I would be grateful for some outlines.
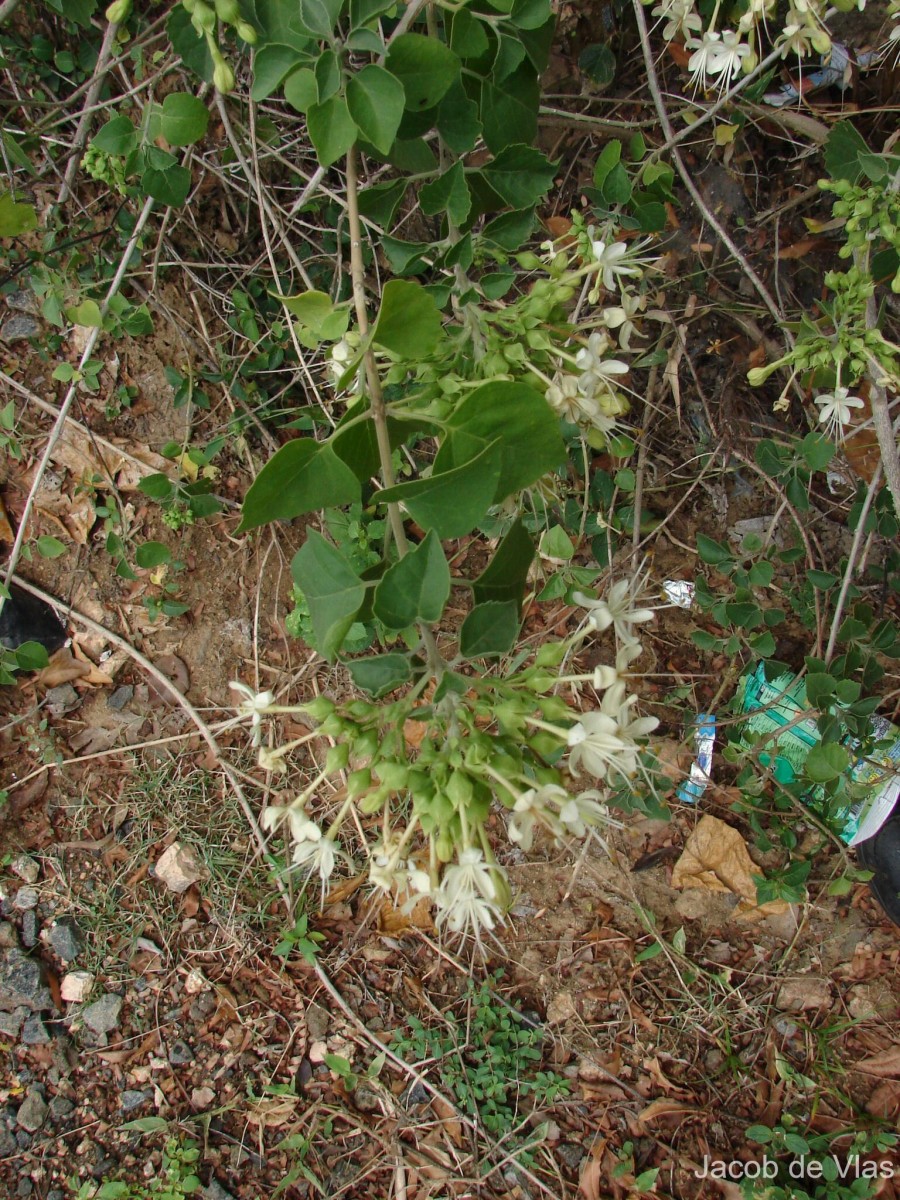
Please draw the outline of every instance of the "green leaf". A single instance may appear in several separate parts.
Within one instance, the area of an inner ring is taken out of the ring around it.
[[[205,105],[196,97],[187,93],[170,93],[164,98],[162,106],[161,133],[170,146],[183,147],[197,143],[206,133],[209,121],[209,113]]]
[[[533,207],[521,211],[505,213],[492,220],[484,227],[481,236],[484,241],[511,252],[517,250],[530,236],[535,224],[535,211]]]
[[[744,1135],[750,1140],[760,1144],[767,1144],[771,1142],[773,1138],[773,1133],[771,1129],[765,1126],[759,1125],[754,1125],[747,1128]]]
[[[465,536],[477,525],[493,502],[502,468],[502,457],[499,438],[494,440],[478,454],[457,468],[433,472],[431,476],[405,483],[377,493],[374,499],[378,502],[401,502],[422,528],[435,531],[442,540]]]
[[[320,103],[324,103],[340,90],[342,81],[341,61],[337,54],[334,50],[325,50],[319,56],[314,68],[314,73],[317,89],[317,98]]]
[[[95,300],[87,299],[78,304],[65,309],[65,314],[68,320],[75,324],[83,327],[98,328],[102,325],[102,317],[100,307]]]
[[[141,186],[146,195],[162,204],[173,207],[180,207],[186,200],[191,185],[191,175],[188,169],[179,165],[175,165],[162,170],[150,166],[141,175]]]
[[[473,593],[476,605],[492,601],[497,602],[514,601],[520,610],[525,590],[529,569],[534,557],[535,550],[533,541],[520,519],[517,519],[499,545],[492,560],[473,584]]]
[[[556,167],[539,151],[528,145],[510,145],[498,154],[481,172],[492,188],[510,208],[520,210],[536,204],[551,186]]]
[[[135,148],[139,141],[139,136],[135,127],[127,117],[121,115],[112,118],[104,124],[92,140],[91,145],[95,148],[105,153],[116,156],[127,157]]]
[[[406,193],[408,181],[402,178],[372,185],[359,192],[359,207],[360,213],[383,229],[391,228],[395,214]]]
[[[404,630],[419,621],[431,624],[439,621],[450,593],[451,581],[449,568],[437,535],[432,529],[421,544],[389,568],[377,586],[374,598],[374,614],[387,629]]]
[[[843,746],[833,742],[827,742],[812,747],[804,763],[804,770],[806,777],[814,783],[823,784],[839,778],[847,769],[850,763],[850,754]]]
[[[494,500],[498,502],[532,484],[565,461],[565,449],[557,418],[542,395],[526,384],[502,381],[487,384],[475,389],[458,407],[448,421],[449,432],[434,462],[434,474],[466,464],[488,445],[499,440],[502,458],[501,472]]]
[[[0,197],[0,237],[16,237],[37,227],[37,217],[35,208],[31,204],[17,202],[11,192],[4,192]]]
[[[253,59],[253,81],[250,93],[251,99],[257,103],[269,97],[304,58],[294,47],[276,43],[261,46],[256,52]],[[285,97],[293,106],[293,100],[287,96],[287,88],[285,88]],[[315,102],[317,94],[313,93],[309,103]],[[306,69],[314,84],[314,77],[310,69]]]
[[[515,643],[519,628],[519,617],[518,604],[514,601],[488,602],[476,605],[465,619],[460,631],[460,653],[466,658],[500,656],[507,653]]]
[[[396,0],[350,0],[350,19],[351,27],[355,29],[371,22],[376,18],[386,14],[396,7]]]
[[[320,164],[324,167],[329,166],[345,155],[354,144],[357,138],[357,127],[350,114],[346,99],[337,95],[332,97],[324,103],[312,105],[307,112],[307,123],[310,138],[316,150]]]
[[[381,244],[392,270],[395,274],[402,275],[421,273],[427,265],[425,257],[433,250],[430,242],[418,242],[414,243],[406,242],[385,235],[382,239]]]
[[[527,30],[533,30],[543,27],[552,16],[552,11],[550,0],[515,0],[510,13],[510,20],[518,29]]]
[[[453,17],[449,42],[451,50],[462,59],[477,58],[488,51],[490,44],[484,23],[466,9],[457,10]]]
[[[312,106],[318,102],[319,94],[315,73],[309,67],[300,67],[289,75],[284,83],[284,96],[287,103],[297,111],[306,114]],[[287,52],[293,54],[293,50]]]
[[[65,544],[55,537],[48,535],[42,535],[36,539],[35,545],[40,556],[49,559],[54,559],[66,553],[67,548]]]
[[[412,675],[409,659],[405,654],[394,652],[349,662],[346,664],[356,686],[377,699],[387,694],[408,681]]]
[[[119,1128],[145,1133],[159,1132],[168,1129],[170,1123],[165,1119],[158,1116],[146,1116],[148,1117],[139,1118],[129,1122],[123,1123]]]
[[[578,59],[579,70],[586,76],[597,89],[602,90],[608,87],[614,81],[616,72],[616,57],[609,45],[602,43],[593,43],[582,50]]]
[[[435,39],[416,33],[404,33],[391,42],[385,62],[386,69],[403,84],[406,101],[406,108],[412,110],[427,110],[437,105],[460,74],[460,61],[450,48]]]
[[[832,442],[821,433],[811,432],[805,436],[798,446],[799,451],[811,471],[821,471],[827,467],[836,453],[836,449]]]
[[[327,38],[331,36],[343,8],[343,0],[300,0],[300,20],[305,28],[316,37]]]
[[[544,531],[540,539],[539,550],[541,556],[557,563],[564,563],[569,561],[573,558],[575,550],[574,545],[562,526],[557,524]]]
[[[135,560],[139,568],[152,569],[170,562],[172,557],[169,547],[162,543],[154,541],[149,541],[138,546],[135,552]]]
[[[26,641],[20,645],[13,651],[18,669],[25,671],[40,670],[48,665],[48,652],[42,644],[34,641]]]
[[[833,179],[844,179],[856,184],[864,173],[859,157],[870,154],[868,145],[850,121],[841,121],[833,126],[826,139],[824,147],[824,157],[826,166]]]
[[[405,104],[405,93],[402,83],[388,71],[377,65],[371,63],[350,77],[347,87],[347,102],[350,114],[362,136],[383,154],[387,154],[393,144],[403,115]]]
[[[180,4],[173,7],[165,28],[173,48],[187,68],[206,82],[212,82],[214,66],[206,39],[198,34],[192,23],[190,14]]]
[[[472,197],[466,182],[464,167],[461,161],[457,161],[451,167],[432,182],[422,187],[420,193],[420,201],[423,212],[427,215],[433,215],[446,210],[450,222],[457,226],[462,226],[468,218],[472,205]]]
[[[311,290],[294,296],[278,296],[285,308],[303,325],[311,330],[319,338],[339,337],[345,332],[349,321],[349,314],[346,308],[337,309],[328,294],[315,290]],[[340,312],[340,320],[335,324],[334,317]]]
[[[171,497],[174,489],[171,480],[164,473],[154,473],[143,478],[138,484],[138,490],[153,499],[160,501]]]
[[[529,145],[533,143],[537,129],[537,115],[540,96],[540,90],[534,70],[528,64],[524,64],[499,87],[487,79],[482,82],[479,109],[485,143],[494,154],[498,154],[506,147],[517,144]]]
[[[383,288],[381,305],[372,333],[372,340],[401,358],[411,361],[422,361],[432,353],[441,337],[442,329],[441,315],[430,295],[415,281],[389,280]]]
[[[337,506],[359,500],[361,492],[358,477],[337,454],[330,442],[319,443],[309,438],[301,438],[289,442],[278,450],[271,460],[262,469],[245,497],[238,533],[277,519],[289,519],[320,508]]]
[[[717,566],[731,561],[731,551],[721,543],[701,533],[697,533],[696,538],[698,551],[701,561],[711,565]]]
[[[365,597],[365,588],[345,555],[317,532],[310,529],[305,543],[292,559],[291,570],[293,579],[305,595],[315,635],[323,656],[333,661]]]
[[[467,96],[461,82],[457,80],[450,87],[438,107],[436,126],[441,136],[451,150],[459,156],[473,150],[482,131],[482,125],[478,117],[478,105]]]

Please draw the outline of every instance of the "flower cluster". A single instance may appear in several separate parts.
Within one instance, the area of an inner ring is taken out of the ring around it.
[[[784,57],[795,56],[802,59],[814,54],[827,58],[833,45],[826,22],[831,7],[826,0],[788,0],[786,11],[781,13],[775,0],[748,0],[734,28],[718,29],[721,0],[717,1],[706,28],[693,0],[642,0],[646,4],[655,4],[651,12],[666,41],[681,41],[690,53],[688,68],[696,85],[706,90],[717,88],[726,89],[741,75],[754,70],[758,64],[762,30]],[[864,9],[866,0],[846,0],[837,7]],[[892,40],[900,39],[900,28],[891,33]],[[896,0],[891,0],[898,13],[900,8]]]

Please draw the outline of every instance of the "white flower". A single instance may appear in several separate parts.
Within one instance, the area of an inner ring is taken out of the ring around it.
[[[619,726],[615,719],[602,712],[583,713],[580,721],[569,730],[567,739],[570,750],[567,769],[574,775],[580,774],[582,766],[598,780],[605,778],[608,773],[631,775],[636,769],[636,749],[619,735]]]
[[[322,882],[323,890],[326,882],[333,872],[339,851],[336,842],[332,839],[321,835],[319,830],[319,836],[318,840],[309,840],[298,843],[293,852],[292,861],[294,865],[306,867],[312,873],[317,871]]]
[[[574,797],[568,796],[566,802],[561,806],[559,818],[566,831],[576,837],[583,837],[588,826],[596,825],[603,822],[607,816],[607,808],[600,802],[602,794],[592,789],[583,792]]]
[[[662,36],[667,41],[671,41],[680,34],[686,38],[693,32],[699,32],[702,28],[702,20],[693,8],[693,0],[663,0],[652,10],[651,15],[658,19],[665,19],[668,23],[663,27]]]
[[[580,349],[576,355],[576,365],[582,373],[578,381],[578,389],[583,395],[593,397],[600,391],[613,391],[616,378],[628,374],[630,368],[625,362],[612,358],[604,357],[611,346],[605,332],[594,332],[589,337],[587,346]]]
[[[623,289],[621,293],[619,305],[604,309],[601,314],[601,319],[608,328],[619,330],[618,338],[621,348],[627,351],[631,349],[630,343],[633,336],[641,337],[634,322],[634,318],[640,314],[646,306],[646,298],[639,295],[633,295]]]
[[[581,592],[573,592],[573,599],[588,610],[587,622],[596,632],[603,632],[612,626],[618,640],[623,646],[639,644],[631,627],[653,619],[653,610],[637,606],[637,593],[640,589],[640,581],[635,587],[635,581],[626,579],[613,584],[605,598],[596,598]]]
[[[554,802],[558,805],[568,800],[568,793],[561,786],[550,784],[536,789],[530,789],[519,796],[508,820],[508,832],[510,840],[518,844],[526,852],[532,848],[535,825],[542,823],[555,831],[558,825],[555,815],[547,809],[547,803]]]
[[[287,823],[292,839],[297,842],[321,839],[321,831],[317,825],[309,819],[302,803],[285,806],[267,806],[262,813],[260,819],[260,825],[265,830],[273,830],[283,823]]]
[[[826,393],[816,397],[814,401],[819,410],[819,422],[826,426],[826,431],[832,440],[839,441],[843,439],[845,426],[849,424],[852,418],[852,410],[864,407],[864,401],[858,397],[850,395],[847,388],[837,385],[831,394]]]
[[[742,60],[750,54],[750,47],[740,41],[738,32],[727,30],[720,33],[716,31],[705,31],[701,39],[691,39],[686,45],[694,51],[688,63],[688,68],[695,80],[706,89],[712,86],[727,87],[741,69]]]
[[[231,689],[240,693],[244,698],[238,706],[238,715],[251,717],[251,739],[254,746],[260,746],[262,735],[262,716],[269,711],[274,702],[274,694],[270,691],[256,693],[247,685],[240,681],[232,681],[228,684]]]
[[[458,862],[447,867],[435,897],[438,910],[436,920],[438,926],[446,924],[451,931],[459,933],[471,933],[478,937],[482,929],[493,930],[500,913],[497,887],[491,871],[500,871],[498,867],[489,868],[480,849],[467,848],[459,852]]]
[[[288,769],[284,760],[284,756],[276,750],[269,750],[268,748],[260,746],[257,761],[260,768],[264,770],[279,774],[286,774]]]
[[[581,396],[578,387],[578,379],[572,375],[557,376],[553,384],[547,389],[546,398],[551,407],[564,419],[573,424],[577,424],[582,420],[584,415]]]
[[[619,285],[619,280],[625,276],[639,277],[642,273],[642,268],[635,260],[625,242],[606,241],[602,240],[591,241],[591,249],[594,260],[601,268],[599,274],[606,291],[614,291]]]

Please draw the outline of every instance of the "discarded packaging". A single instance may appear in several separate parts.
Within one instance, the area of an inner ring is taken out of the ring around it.
[[[809,711],[804,680],[786,672],[773,680],[766,680],[764,666],[761,662],[754,672],[744,677],[741,685],[740,700],[742,712],[750,714],[746,724],[746,731],[755,735],[775,734],[774,742],[777,752],[770,758],[775,777],[780,783],[791,783],[799,774],[810,751],[821,739],[815,718],[803,715]],[[900,794],[900,730],[882,717],[874,716],[869,720],[872,738],[880,744],[875,756],[857,757],[847,772],[852,783],[869,788],[863,798],[832,817],[840,837],[848,845],[855,846],[876,834],[892,814]],[[805,793],[804,800],[813,811],[824,806],[825,794],[820,787],[812,787]],[[843,742],[852,755],[861,744],[848,733]]]
[[[716,730],[716,719],[715,714],[699,713],[694,725],[695,758],[691,766],[689,776],[677,789],[676,796],[678,802],[695,805],[709,784]]]
[[[695,585],[693,581],[685,580],[665,580],[662,585],[666,596],[672,605],[685,609],[689,609],[694,601]]]

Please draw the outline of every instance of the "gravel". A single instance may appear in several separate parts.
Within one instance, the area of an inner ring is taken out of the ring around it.
[[[36,1087],[29,1088],[24,1099],[17,1112],[17,1122],[21,1129],[33,1133],[40,1129],[48,1115],[48,1106]]]
[[[98,1035],[106,1034],[115,1029],[118,1025],[123,1002],[121,997],[108,992],[97,1001],[87,1007],[82,1011],[81,1018],[84,1024],[94,1033]]]
[[[52,1001],[49,991],[43,983],[40,964],[16,948],[9,948],[0,957],[0,1010],[10,1011],[24,1005],[32,1011],[40,1011],[52,1007]]]
[[[72,961],[77,958],[84,948],[84,935],[73,918],[61,918],[53,927],[48,934],[51,947],[58,957],[65,963]]]

